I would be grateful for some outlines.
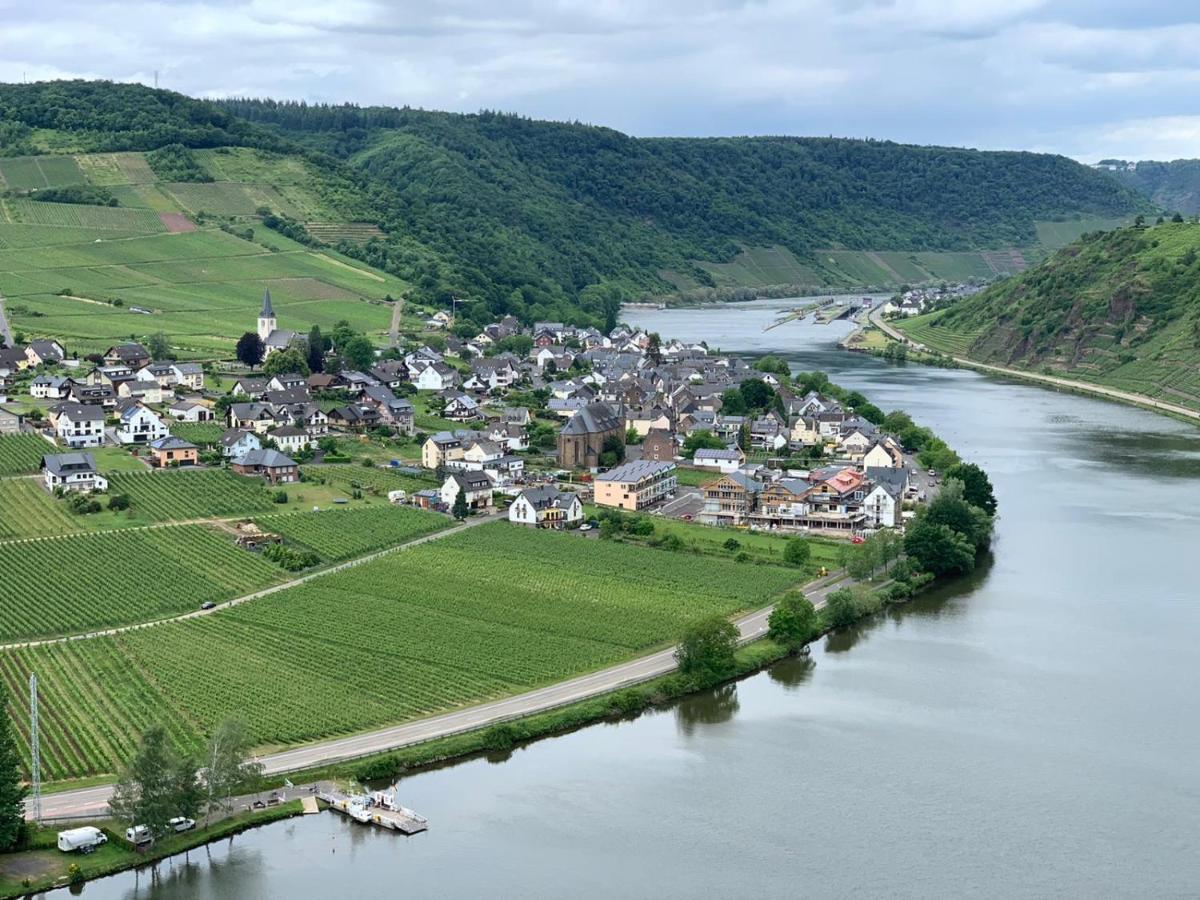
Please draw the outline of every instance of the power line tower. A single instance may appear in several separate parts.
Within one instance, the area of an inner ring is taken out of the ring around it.
[[[41,787],[38,706],[38,691],[36,674],[31,673],[29,682],[30,692],[31,769],[31,796],[34,822],[41,824]]]

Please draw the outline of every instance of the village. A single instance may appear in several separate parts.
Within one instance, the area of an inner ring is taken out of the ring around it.
[[[900,435],[883,429],[882,413],[857,397],[861,409],[815,384],[797,384],[779,359],[759,361],[714,353],[703,343],[688,344],[618,325],[609,334],[552,321],[525,327],[509,316],[468,337],[457,337],[452,317],[443,310],[428,318],[420,335],[403,345],[375,351],[370,365],[350,368],[334,345],[312,354],[300,332],[280,330],[268,293],[264,296],[255,332],[262,346],[262,366],[156,359],[140,341],[117,344],[86,360],[71,357],[57,340],[40,340],[0,349],[0,434],[37,433],[48,443],[40,468],[45,488],[54,495],[104,493],[107,468],[119,453],[119,470],[132,465],[152,470],[223,467],[273,487],[297,483],[325,462],[359,461],[419,475],[428,486],[389,494],[389,500],[462,516],[503,513],[519,526],[589,529],[597,524],[592,508],[657,514],[717,527],[862,540],[878,529],[897,528],[936,487],[937,476],[906,452]]]

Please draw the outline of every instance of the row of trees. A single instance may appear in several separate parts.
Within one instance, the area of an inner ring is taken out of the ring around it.
[[[334,327],[329,336],[323,335],[319,326],[313,325],[306,339],[298,340],[295,345],[266,356],[264,343],[257,332],[247,331],[238,340],[235,351],[236,358],[251,369],[263,364],[263,375],[272,375],[295,372],[305,375],[324,371],[328,362],[330,369],[335,371],[343,367],[361,370],[368,368],[375,363],[375,348],[369,338],[351,327],[347,321],[341,319]],[[336,350],[336,358],[328,361],[326,355]]]

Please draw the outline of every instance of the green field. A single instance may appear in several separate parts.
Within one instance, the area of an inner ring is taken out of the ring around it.
[[[81,170],[73,157],[67,156],[34,156],[6,158],[0,159],[0,186],[13,190],[29,190],[83,184],[85,179]]]
[[[54,448],[42,438],[31,434],[19,434],[15,435],[0,435],[0,476],[7,476],[38,471],[43,455],[55,452]]]
[[[275,510],[270,494],[260,479],[240,476],[221,468],[114,474],[109,479],[109,494],[124,494],[129,496],[132,513],[144,521],[164,521],[214,517],[229,517]]]
[[[448,517],[412,508],[390,506],[348,510],[337,509],[319,512],[307,512],[258,517],[255,521],[264,529],[281,535],[290,543],[298,544],[314,551],[326,562],[340,561],[406,542],[447,527],[453,523]]]
[[[967,331],[940,324],[941,313],[933,313],[908,319],[896,320],[890,323],[908,337],[932,349],[956,356],[966,356],[970,347],[979,335],[979,331]]]
[[[706,613],[728,613],[765,604],[795,581],[795,572],[776,566],[753,567],[724,560],[591,541],[572,535],[527,531],[496,523],[403,552],[213,615],[92,640],[0,653],[0,675],[22,711],[29,671],[37,671],[41,690],[43,767],[48,780],[108,772],[129,756],[137,734],[152,724],[163,724],[181,745],[196,747],[204,730],[233,713],[247,720],[261,745],[276,746],[358,731],[524,690],[622,660],[675,639],[685,624]]]
[[[227,599],[283,579],[283,571],[255,554],[237,547],[230,535],[202,525],[182,526],[93,533],[0,543],[0,641],[68,634],[100,627],[140,622],[193,610],[203,601]]]
[[[63,502],[55,500],[45,489],[40,479],[25,478],[0,479],[0,540],[14,538],[63,534],[80,529],[80,518],[68,512]]]
[[[226,429],[220,422],[208,422],[193,423],[181,422],[172,422],[169,427],[172,434],[182,439],[196,444],[200,447],[215,444],[219,439]]]
[[[360,465],[348,464],[331,464],[318,466],[301,466],[301,472],[306,480],[321,483],[344,490],[348,492],[356,487],[368,492],[372,489],[379,494],[385,494],[389,491],[396,490],[416,491],[436,486],[437,482],[433,479],[413,476],[377,467],[368,468]]]
[[[21,199],[3,200],[3,212],[9,223],[60,227],[80,229],[113,230],[129,233],[157,234],[166,230],[156,213],[145,209],[131,209],[67,203],[52,203]]]

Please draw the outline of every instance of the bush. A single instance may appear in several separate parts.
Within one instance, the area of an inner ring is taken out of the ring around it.
[[[279,504],[286,504],[288,501],[288,495],[286,490],[281,489],[274,492],[272,496],[272,502]]]
[[[287,571],[295,572],[315,566],[320,562],[320,558],[314,551],[297,549],[278,544],[274,544],[267,547],[263,552],[263,557],[275,563]]]
[[[802,538],[797,537],[789,540],[785,547],[783,554],[784,561],[790,565],[799,567],[805,565],[811,557],[811,549],[807,541]]]
[[[127,510],[130,506],[130,497],[126,494],[117,494],[111,496],[108,502],[108,509],[118,511]]]
[[[738,550],[741,545],[735,538],[728,538],[723,544],[724,549],[731,552]]]

